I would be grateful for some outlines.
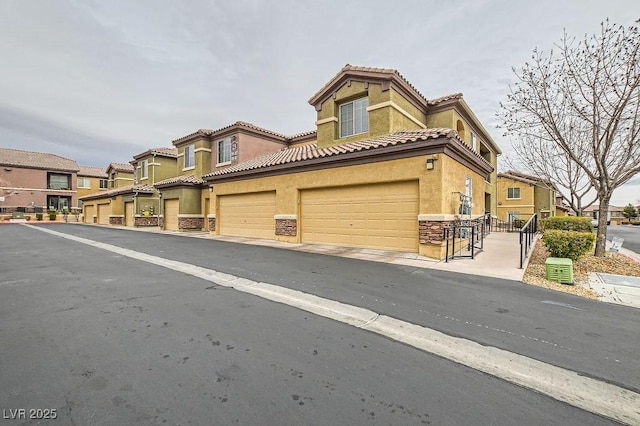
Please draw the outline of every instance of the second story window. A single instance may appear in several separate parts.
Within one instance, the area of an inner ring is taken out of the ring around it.
[[[507,188],[507,199],[520,199],[520,188],[518,187],[515,187],[511,188]]]
[[[194,155],[194,145],[190,145],[185,147],[184,152],[184,168],[191,168],[195,166]]]
[[[90,188],[90,179],[85,177],[78,177],[77,180],[77,187],[80,188],[87,189],[85,188]]]
[[[227,163],[231,161],[231,140],[228,138],[218,141],[218,164],[223,163]]]
[[[144,160],[140,163],[141,165],[141,170],[140,175],[141,173],[141,179],[146,179],[148,176],[148,160]]]
[[[345,104],[340,105],[340,117],[339,121],[340,129],[340,138],[363,133],[368,132],[368,114],[367,110],[368,104],[368,98],[364,97]]]
[[[100,179],[99,186],[100,189],[108,189],[108,180],[106,179]]]
[[[70,180],[70,176],[65,174],[60,174],[48,173],[48,188],[56,190],[67,189],[71,189]]]

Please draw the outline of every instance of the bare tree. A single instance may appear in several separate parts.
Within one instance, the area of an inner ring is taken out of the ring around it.
[[[524,136],[512,141],[512,145],[514,156],[505,156],[505,162],[511,169],[524,171],[540,178],[542,182],[549,182],[548,188],[554,190],[558,189],[563,199],[574,212],[578,216],[582,215],[583,210],[598,200],[593,191],[593,186],[585,173],[575,161],[555,144],[543,137],[534,137]]]
[[[535,157],[535,152],[527,152],[534,156],[530,161],[548,161],[548,151],[552,147],[559,153],[563,153],[567,162],[581,171],[596,192],[599,204],[599,222],[595,256],[605,256],[607,213],[614,190],[627,182],[640,171],[640,38],[637,25],[628,27],[612,24],[607,20],[601,24],[601,33],[578,40],[565,34],[557,46],[557,55],[552,49],[548,54],[534,48],[531,62],[527,62],[522,68],[513,70],[518,80],[509,93],[498,114],[502,120],[507,133],[523,143],[539,139],[540,149],[546,153]]]

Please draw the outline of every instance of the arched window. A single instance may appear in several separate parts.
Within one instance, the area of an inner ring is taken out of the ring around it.
[[[465,130],[464,125],[461,120],[458,120],[457,123],[456,129],[461,139],[465,140]]]

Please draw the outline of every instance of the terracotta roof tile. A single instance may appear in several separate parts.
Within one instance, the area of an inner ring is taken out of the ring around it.
[[[134,169],[132,165],[127,163],[119,163],[113,162],[108,166],[107,170],[110,168],[116,171],[121,172],[134,173]]]
[[[467,149],[476,154],[462,142],[454,130],[443,128],[436,128],[432,129],[426,129],[397,132],[393,134],[372,139],[348,143],[322,148],[318,148],[316,144],[312,144],[291,148],[286,148],[271,154],[260,157],[221,169],[203,176],[203,178],[225,175],[245,171],[266,168],[279,165],[305,161],[313,159],[344,155],[350,153],[377,149],[390,146],[408,144],[443,137],[448,137],[456,140]]]
[[[434,106],[440,103],[453,99],[462,99],[464,94],[460,93],[454,93],[437,98],[428,100],[428,105],[430,106]]]
[[[171,147],[172,148],[164,147],[156,147],[158,148],[153,148],[148,151],[153,154],[153,153],[167,156],[176,157],[177,157],[178,153],[178,152],[177,148]]]
[[[135,192],[148,193],[153,193],[155,192],[154,188],[148,185],[144,184],[138,184],[136,185],[130,185],[105,191],[103,191],[81,197],[79,197],[80,200],[84,200],[97,199],[111,197],[117,195],[131,193]]]
[[[188,184],[199,185],[205,183],[203,180],[198,178],[193,175],[187,175],[185,176],[179,176],[166,179],[156,183],[153,185],[157,187],[164,186],[168,186],[176,184]]]
[[[142,153],[133,156],[134,160],[129,163],[135,163],[142,158],[156,154],[167,157],[177,158],[178,153],[178,149],[174,147],[169,148],[167,147],[155,147],[157,148],[152,148]]]
[[[0,164],[8,166],[25,167],[30,168],[56,170],[74,172],[78,171],[79,167],[75,160],[73,160],[52,154],[19,150],[6,148],[0,148]]]
[[[426,98],[401,74],[396,69],[380,68],[370,67],[354,66],[347,63],[343,68],[309,99],[310,104],[315,98],[331,87],[342,74],[347,74],[350,72],[362,72],[393,75],[402,81],[422,99],[425,103],[428,102]]]
[[[173,144],[179,143],[195,136],[210,136],[213,132],[214,134],[214,130],[208,129],[199,129],[197,131],[187,135],[183,136],[172,141]]]
[[[79,170],[77,174],[79,176],[84,176],[101,178],[105,178],[108,176],[105,168],[101,167],[83,166],[79,166]]]
[[[237,121],[233,123],[215,130],[205,129],[200,129],[195,132],[177,139],[173,140],[173,144],[178,144],[195,136],[210,136],[231,129],[248,129],[273,136],[284,141],[290,141],[294,139],[312,135],[316,133],[316,130],[304,132],[289,136],[283,134],[248,122],[241,121]]]

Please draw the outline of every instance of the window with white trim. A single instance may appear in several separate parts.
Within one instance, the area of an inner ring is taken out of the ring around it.
[[[108,189],[108,180],[106,179],[100,179],[99,186],[100,189]]]
[[[230,138],[226,138],[219,141],[217,146],[218,150],[218,164],[222,163],[226,163],[231,161],[231,142]]]
[[[339,118],[340,138],[363,133],[368,132],[369,128],[368,114],[367,110],[368,104],[368,97],[365,97],[340,105],[339,112],[340,120]]]
[[[193,145],[186,146],[184,150],[184,168],[191,168],[195,166],[194,155],[194,145],[192,144]]]
[[[77,186],[78,188],[89,189],[90,187],[90,179],[86,177],[78,177],[77,180]]]
[[[148,177],[148,160],[143,160],[141,163],[141,179],[144,179]]]
[[[510,187],[512,188],[507,188],[507,199],[519,199],[521,198],[520,193],[520,188],[518,187]]]

